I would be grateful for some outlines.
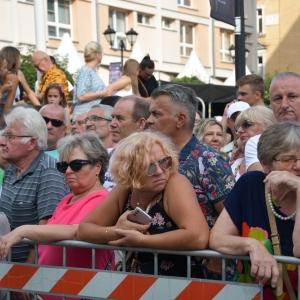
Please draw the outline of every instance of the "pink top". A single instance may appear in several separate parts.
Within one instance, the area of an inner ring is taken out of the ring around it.
[[[58,205],[54,212],[52,217],[48,220],[47,224],[67,224],[65,225],[79,224],[85,216],[86,216],[105,198],[108,193],[108,190],[101,190],[92,193],[81,199],[73,203],[69,204],[70,201],[73,195],[71,194],[64,197]],[[92,268],[92,250],[83,248],[72,248],[68,247],[66,253],[67,251],[66,267],[86,268]],[[38,263],[42,265],[58,266],[62,266],[63,262],[62,258],[63,252],[63,247],[59,246],[40,245],[38,248]],[[114,259],[112,250],[96,250],[96,269],[114,269]],[[41,295],[44,300],[48,300],[61,299],[61,297]],[[76,299],[68,297],[65,299]],[[111,267],[106,267],[110,263]]]

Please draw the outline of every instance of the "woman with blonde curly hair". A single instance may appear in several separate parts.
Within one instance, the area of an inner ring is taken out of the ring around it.
[[[117,95],[122,97],[134,94],[139,96],[138,84],[139,64],[136,60],[132,59],[128,59],[124,65],[122,73],[122,77],[110,84],[107,88],[105,92],[105,96]]]
[[[79,227],[77,234],[78,239],[94,243],[107,243],[111,245],[122,246],[174,250],[183,250],[202,249],[206,247],[209,233],[207,224],[196,199],[195,193],[187,178],[177,172],[178,159],[177,154],[168,138],[152,132],[137,132],[120,141],[115,151],[111,171],[112,176],[117,185],[109,194],[100,205],[83,220]],[[158,274],[172,276],[186,276],[187,269],[186,258],[181,256],[164,254],[159,254],[158,259]],[[139,253],[135,252],[127,254],[127,271],[148,274],[154,274],[153,253]],[[127,220],[132,210],[138,207],[143,210],[153,218],[149,224],[138,224]]]

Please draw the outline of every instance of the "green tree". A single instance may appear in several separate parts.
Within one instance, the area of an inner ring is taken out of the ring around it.
[[[203,82],[196,76],[189,77],[185,76],[181,78],[178,78],[171,76],[170,80],[171,82],[184,83],[195,83],[204,84],[204,82]]]
[[[265,75],[264,82],[265,91],[264,92],[264,102],[268,107],[270,104],[270,98],[269,91],[272,79],[274,79],[272,78],[278,74],[278,70],[277,72],[276,70],[273,76],[272,75],[268,73]]]

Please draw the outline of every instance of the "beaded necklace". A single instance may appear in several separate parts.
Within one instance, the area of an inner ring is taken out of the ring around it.
[[[282,220],[286,221],[292,219],[296,214],[296,210],[290,215],[286,217],[283,216],[278,214],[275,210],[274,206],[273,205],[272,198],[270,193],[268,193],[268,201],[273,214],[274,214],[274,216]]]

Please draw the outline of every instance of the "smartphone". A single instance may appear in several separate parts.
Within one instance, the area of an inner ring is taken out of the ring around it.
[[[131,213],[127,216],[128,220],[135,223],[142,224],[142,225],[147,224],[151,222],[152,222],[152,217],[150,216],[144,211],[139,207],[136,207],[135,209],[131,211]]]

